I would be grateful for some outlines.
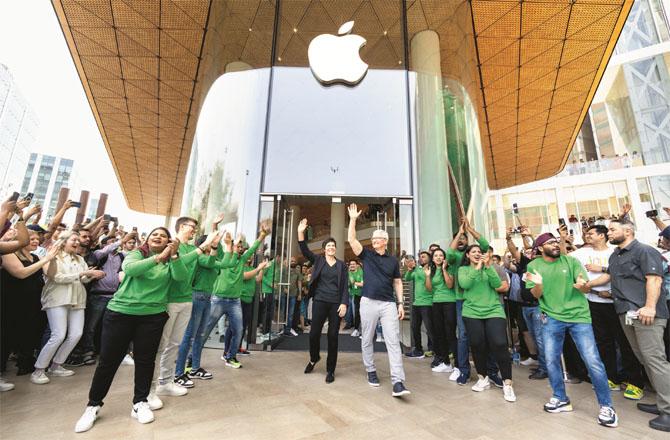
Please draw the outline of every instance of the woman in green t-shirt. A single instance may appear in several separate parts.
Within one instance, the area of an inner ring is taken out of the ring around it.
[[[495,289],[501,286],[502,282],[497,273],[491,266],[487,255],[483,254],[479,245],[475,244],[467,247],[457,275],[458,283],[463,290],[464,301],[462,315],[479,380],[471,389],[478,392],[491,388],[487,372],[487,359],[490,354],[498,365],[503,381],[503,394],[506,401],[512,402],[516,400],[512,384],[511,360],[507,345],[506,318],[498,293]]]
[[[156,356],[163,328],[168,318],[167,312],[168,290],[170,283],[182,281],[188,277],[186,266],[179,256],[179,240],[171,240],[170,232],[165,228],[160,227],[153,229],[141,247],[127,254],[123,263],[124,278],[118,290],[110,301],[103,319],[100,356],[90,389],[87,408],[75,427],[75,432],[83,432],[92,428],[104,399],[108,392],[116,372],[131,342],[134,348],[135,378],[133,405],[131,416],[142,423],[150,423],[154,418],[147,399],[150,390]],[[209,246],[214,236],[201,245],[201,249]]]
[[[433,350],[432,343],[433,339],[432,328],[432,309],[433,295],[431,291],[427,290],[425,281],[427,276],[430,272],[430,265],[431,257],[428,252],[422,251],[419,255],[418,265],[414,259],[408,259],[407,264],[408,271],[404,275],[404,281],[413,281],[414,287],[414,297],[411,310],[411,326],[412,338],[414,349],[404,355],[412,358],[421,359],[425,357],[422,345],[422,341],[421,326],[424,325],[427,333],[429,344],[428,350]]]
[[[434,346],[435,352],[435,358],[432,364],[432,371],[448,373],[453,372],[449,359],[450,351],[456,359],[456,329],[457,325],[456,304],[456,295],[453,289],[455,279],[449,274],[444,249],[438,248],[433,251],[430,273],[426,278],[426,289],[431,292],[433,296],[432,309]]]

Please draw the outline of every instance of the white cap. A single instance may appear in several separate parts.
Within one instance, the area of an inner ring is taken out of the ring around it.
[[[378,229],[374,231],[372,235],[372,239],[376,238],[380,238],[388,240],[389,237],[387,232],[383,230],[379,229]]]

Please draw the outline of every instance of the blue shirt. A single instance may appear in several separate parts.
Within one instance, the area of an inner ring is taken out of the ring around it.
[[[363,276],[363,281],[362,296],[376,300],[391,302],[396,302],[397,299],[394,292],[393,281],[400,278],[399,263],[398,259],[386,253],[381,255],[375,251],[364,248],[359,256],[364,265]]]

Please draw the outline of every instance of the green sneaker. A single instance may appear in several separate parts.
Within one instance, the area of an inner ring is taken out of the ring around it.
[[[639,400],[643,398],[644,396],[644,391],[640,388],[629,383],[624,392],[624,397],[631,400]]]
[[[425,357],[432,357],[434,356],[434,352],[432,351],[425,351],[424,354]]]
[[[614,381],[608,380],[608,383],[610,391],[620,391],[621,389],[620,385],[613,382]]]
[[[226,366],[236,369],[238,369],[242,367],[241,363],[235,358],[226,358],[222,359],[224,360]]]

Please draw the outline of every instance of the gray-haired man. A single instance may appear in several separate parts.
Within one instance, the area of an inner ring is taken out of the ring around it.
[[[351,204],[348,209],[350,220],[348,231],[348,241],[355,255],[359,257],[364,266],[364,277],[360,307],[362,346],[362,355],[368,378],[368,383],[376,388],[380,385],[374,362],[374,350],[373,341],[377,322],[380,320],[388,354],[393,388],[392,396],[399,397],[410,394],[404,385],[405,376],[403,366],[403,357],[400,345],[400,332],[399,321],[404,318],[403,297],[403,291],[398,259],[387,253],[388,234],[382,230],[374,231],[372,237],[372,250],[364,248],[356,238],[356,221],[361,213],[355,204]]]

